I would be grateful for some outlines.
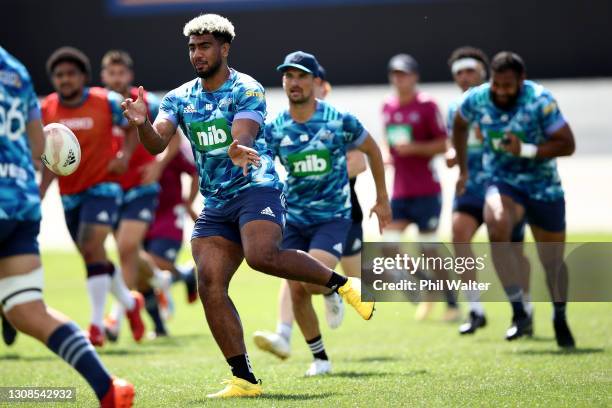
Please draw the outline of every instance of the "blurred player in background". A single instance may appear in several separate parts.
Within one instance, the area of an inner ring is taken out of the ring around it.
[[[363,214],[354,189],[357,174],[364,172],[367,168],[364,154],[357,150],[351,150],[346,152],[347,168],[349,177],[351,200],[351,217],[352,221],[343,250],[342,257],[340,261],[345,276],[360,277],[361,264],[360,255],[363,239],[362,223]],[[257,346],[272,353],[283,360],[289,357],[291,348],[290,344],[294,318],[289,285],[287,281],[283,280],[279,291],[278,312],[278,319],[276,332],[260,331],[255,332],[253,337]],[[331,328],[335,328],[342,321],[343,313],[343,305],[339,303],[337,297],[324,295],[326,311],[326,319]],[[318,65],[318,80],[313,81],[313,91],[316,99],[324,100],[331,90],[331,85],[326,78],[326,72],[323,66]]]
[[[125,281],[130,289],[136,289],[138,277],[139,265],[143,262],[139,256],[145,235],[153,218],[158,203],[159,185],[158,180],[163,170],[174,157],[177,150],[178,138],[174,138],[170,149],[158,156],[151,155],[141,144],[137,144],[129,160],[127,169],[119,178],[122,190],[122,202],[118,212],[118,219],[114,226],[121,267]],[[132,86],[134,77],[133,60],[127,52],[119,50],[110,50],[103,56],[101,64],[101,79],[106,88],[119,94],[124,98],[136,98],[138,89]],[[114,341],[118,337],[124,311],[120,303],[115,302],[111,312],[105,320],[105,330],[108,338]],[[160,100],[155,94],[144,92],[143,97],[147,106],[150,120],[154,120],[158,112]],[[153,320],[156,321],[155,306],[157,302],[154,291],[145,291],[144,295],[146,308],[152,315]],[[112,131],[120,147],[125,141],[125,130],[120,126],[114,126]]]
[[[104,342],[103,320],[107,293],[111,292],[125,308],[134,339],[139,342],[144,333],[144,327],[140,314],[144,302],[140,294],[127,289],[121,273],[108,258],[103,243],[117,220],[119,207],[121,203],[121,186],[117,183],[118,175],[125,172],[136,142],[133,130],[128,134],[122,149],[118,151],[114,148],[112,129],[113,125],[126,126],[127,122],[120,112],[121,95],[102,88],[86,86],[91,74],[89,59],[79,50],[65,46],[55,51],[47,60],[47,70],[56,92],[45,98],[42,105],[43,122],[48,123],[57,122],[65,125],[73,131],[80,143],[82,152],[81,164],[74,174],[59,178],[59,186],[67,227],[86,266],[87,274],[87,286],[92,308],[91,324],[89,330],[90,341],[97,346],[102,346]],[[41,184],[41,193],[43,197],[54,176],[45,170]]]
[[[394,183],[391,203],[393,214],[393,221],[386,229],[383,236],[384,242],[400,242],[404,231],[410,224],[415,223],[419,229],[418,241],[423,243],[423,251],[426,256],[437,257],[436,249],[427,244],[438,241],[437,231],[442,207],[441,198],[441,187],[432,160],[434,156],[446,152],[447,136],[443,120],[437,105],[429,96],[418,90],[419,71],[417,62],[411,55],[399,54],[391,58],[388,65],[389,80],[396,94],[384,101],[383,110],[386,137],[394,169]],[[461,318],[453,291],[446,290],[445,295],[448,306],[443,318],[446,321],[454,321]],[[415,314],[418,321],[425,319],[432,312],[433,302],[421,301]],[[446,279],[448,273],[444,270],[435,270],[432,279]]]
[[[159,203],[154,220],[147,233],[144,245],[145,250],[155,266],[162,270],[172,272],[172,282],[182,281],[186,284],[188,304],[197,301],[197,286],[194,267],[190,266],[186,267],[177,266],[176,261],[182,245],[183,237],[184,219],[187,214],[195,221],[197,216],[193,209],[193,203],[198,193],[198,178],[193,156],[187,143],[181,143],[181,148],[174,158],[165,168],[159,181],[161,189],[159,196]],[[147,310],[154,321],[156,336],[168,335],[156,303],[151,301],[155,296],[146,295],[154,290],[148,282],[151,279],[145,279],[138,287],[145,295]],[[181,178],[183,174],[191,176],[190,192],[187,198],[183,198]],[[141,263],[141,268],[147,269],[149,263]],[[149,271],[144,274],[150,278],[154,271]]]
[[[102,364],[95,350],[76,324],[59,312],[45,305],[42,294],[44,280],[38,243],[41,214],[39,189],[35,180],[35,168],[41,169],[40,157],[44,147],[44,141],[39,102],[26,68],[0,46],[0,117],[11,119],[0,122],[0,169],[4,169],[0,178],[0,308],[4,317],[16,328],[40,341],[77,371],[91,387],[102,407],[131,407],[134,396],[134,387],[124,380],[113,378]]]
[[[540,85],[526,79],[526,67],[519,55],[509,52],[500,52],[492,60],[490,81],[467,92],[454,118],[453,139],[460,171],[456,195],[464,194],[469,177],[467,146],[470,123],[478,125],[484,137],[484,168],[490,176],[486,193],[484,217],[492,245],[493,262],[513,309],[512,324],[506,334],[506,340],[513,340],[532,332],[532,316],[525,310],[520,282],[520,264],[509,244],[513,230],[525,217],[537,243],[556,243],[538,246],[538,253],[547,275],[547,281],[554,307],[553,325],[557,342],[560,347],[574,347],[575,343],[566,319],[567,281],[567,268],[563,258],[566,235],[564,195],[556,165],[556,157],[572,155],[575,149],[574,136],[551,93]]]
[[[380,203],[381,219],[390,219],[391,214],[385,183],[382,156],[374,140],[353,115],[339,111],[324,101],[315,99],[315,82],[321,82],[318,70],[319,64],[312,54],[297,51],[286,56],[284,63],[277,68],[283,75],[283,87],[289,100],[289,109],[282,112],[265,128],[266,141],[274,154],[279,157],[287,172],[285,192],[287,199],[287,220],[282,245],[284,249],[296,249],[306,252],[330,268],[335,268],[342,255],[348,232],[351,225],[350,187],[347,170],[346,149],[358,149],[369,156],[376,187],[376,202]],[[325,294],[327,302],[339,302],[338,294],[326,287],[289,280],[294,316],[313,355],[314,360],[307,371],[306,376],[322,375],[331,372],[331,364],[325,350],[312,300],[312,294]],[[337,327],[343,318],[343,309],[337,306],[326,308],[326,315],[330,327]]]
[[[349,179],[351,203],[351,223],[340,261],[342,270],[346,276],[353,277],[361,277],[361,253],[363,241],[363,231],[362,227],[363,215],[362,209],[355,190],[357,176],[367,170],[366,156],[359,149],[353,149],[346,152],[348,175]],[[327,73],[323,66],[319,65],[319,77],[321,80],[320,86],[315,82],[314,92],[317,99],[324,100],[331,91],[331,85],[327,78]]]
[[[466,184],[465,194],[455,197],[453,204],[452,237],[457,256],[474,258],[474,253],[468,244],[484,221],[483,216],[487,174],[483,167],[483,136],[478,126],[474,125],[470,129],[467,147],[469,178]],[[486,82],[488,67],[488,58],[482,50],[472,47],[466,46],[455,49],[449,59],[448,63],[455,82],[462,92]],[[464,292],[469,304],[469,316],[465,323],[460,326],[459,330],[460,334],[473,334],[477,329],[486,326],[485,310],[480,300],[480,292],[476,290],[469,290]],[[529,263],[522,251],[522,247],[518,244],[513,246],[517,257],[521,258],[521,267],[526,269],[523,274],[525,283],[521,285],[527,299],[529,288]],[[451,135],[454,118],[461,99],[458,99],[449,105],[447,127]],[[520,222],[514,229],[512,235],[512,242],[523,242],[525,222]],[[476,281],[476,273],[474,269],[467,269],[460,277],[463,282]],[[451,167],[457,164],[454,148],[450,147],[447,153],[447,164]],[[531,314],[531,303],[525,298],[525,309]]]
[[[366,321],[373,314],[374,302],[361,302],[360,280],[354,278],[350,280],[336,273],[304,252],[279,249],[285,220],[284,199],[271,155],[263,135],[266,106],[263,87],[252,78],[229,68],[227,62],[231,43],[235,35],[233,25],[226,18],[212,14],[203,14],[185,24],[183,32],[188,39],[189,57],[198,77],[169,92],[162,101],[159,114],[153,125],[148,121],[146,105],[140,97],[135,101],[128,99],[123,103],[124,115],[137,127],[140,140],[151,153],[164,151],[179,125],[190,140],[199,172],[201,192],[205,199],[205,207],[196,223],[192,237],[192,251],[198,270],[198,289],[209,327],[232,370],[233,377],[224,382],[226,388],[208,397],[220,398],[262,395],[262,388],[253,374],[244,343],[242,328],[238,314],[228,294],[228,288],[232,277],[244,258],[252,268],[278,277],[309,282],[336,290]],[[381,225],[386,224],[379,205],[376,209]]]

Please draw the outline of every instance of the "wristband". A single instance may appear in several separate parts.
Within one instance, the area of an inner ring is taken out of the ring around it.
[[[537,154],[538,146],[534,144],[522,143],[520,149],[520,157],[525,158],[531,158],[529,159],[535,158]]]

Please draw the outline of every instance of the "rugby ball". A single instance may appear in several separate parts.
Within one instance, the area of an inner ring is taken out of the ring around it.
[[[57,175],[62,176],[66,176],[74,173],[80,164],[81,156],[81,152],[80,145],[77,138],[71,130],[63,124],[55,123],[51,123],[44,126],[45,144],[44,150],[41,159],[47,168]]]

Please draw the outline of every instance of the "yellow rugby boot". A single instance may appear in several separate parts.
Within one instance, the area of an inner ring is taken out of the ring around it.
[[[367,320],[371,319],[375,309],[375,302],[366,302],[361,300],[361,280],[357,278],[349,277],[347,283],[338,288],[338,294],[343,298],[345,302],[352,306],[359,314],[363,319]]]
[[[207,395],[207,398],[225,398],[248,397],[255,397],[260,396],[263,392],[261,384],[253,384],[246,380],[234,376],[230,379],[224,380],[222,382],[225,386],[225,388],[215,393]]]

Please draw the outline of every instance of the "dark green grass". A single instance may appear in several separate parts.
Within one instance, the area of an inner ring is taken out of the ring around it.
[[[244,265],[237,274],[231,289],[231,295],[242,316],[247,344],[256,375],[263,380],[265,396],[254,400],[208,401],[204,396],[221,388],[219,381],[228,376],[229,370],[207,327],[200,304],[186,305],[184,287],[178,285],[173,291],[178,313],[169,324],[172,338],[134,344],[125,326],[119,344],[105,346],[100,352],[103,361],[114,374],[130,380],[137,388],[137,407],[186,407],[203,405],[262,406],[358,406],[369,407],[392,406],[612,406],[612,303],[571,304],[567,312],[579,346],[574,352],[562,352],[555,345],[551,323],[551,306],[544,303],[536,304],[535,338],[508,343],[502,338],[510,319],[510,307],[504,303],[486,303],[490,325],[472,337],[458,337],[456,324],[444,324],[437,319],[444,309],[442,304],[437,304],[436,315],[429,321],[418,323],[413,320],[414,305],[398,303],[379,304],[373,321],[363,322],[349,309],[343,325],[335,332],[323,327],[323,339],[333,362],[334,375],[309,380],[303,376],[311,358],[298,329],[294,330],[292,357],[284,362],[257,350],[250,339],[253,330],[275,328],[278,280],[253,271]],[[82,379],[44,347],[21,334],[12,348],[0,347],[0,386],[77,386],[77,403],[63,406],[93,407],[96,403],[92,393]],[[83,328],[88,324],[89,310],[82,264],[74,253],[46,252],[43,257],[46,273],[45,297],[48,304],[68,314]],[[612,236],[598,235],[572,236],[573,241],[610,241]],[[315,299],[316,307],[322,311],[322,299]]]

